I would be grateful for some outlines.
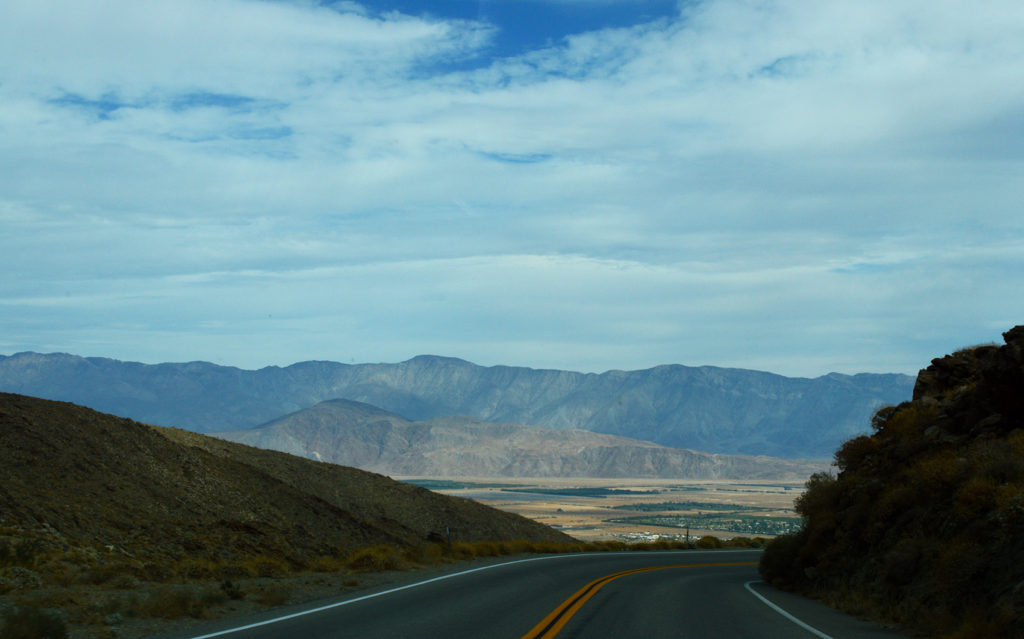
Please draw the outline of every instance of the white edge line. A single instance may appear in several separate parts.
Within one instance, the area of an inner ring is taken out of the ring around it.
[[[754,590],[750,585],[756,581],[747,581],[744,585],[747,590],[772,609],[784,617],[818,637],[822,639],[833,639],[832,637],[816,629],[792,615],[782,608],[770,601],[762,595]],[[759,581],[756,583],[765,583]]]
[[[517,560],[461,571],[390,589],[302,611],[287,615],[211,633],[193,637],[189,639],[206,639],[251,629],[311,614],[404,590],[427,584],[463,575],[504,566],[535,561],[596,555],[607,555],[634,554],[638,551],[625,552],[578,553],[543,556]],[[656,551],[652,552],[642,552],[646,555],[681,551]],[[709,552],[724,553],[730,550],[717,550]],[[819,635],[827,639],[833,639],[824,635]],[[741,552],[749,549],[730,551]]]
[[[536,557],[486,566],[444,575],[419,582],[405,585],[339,602],[334,603],[263,621],[195,637],[190,639],[205,639],[225,635],[311,614],[408,589],[422,585],[462,575],[507,565],[554,558],[555,557]]]

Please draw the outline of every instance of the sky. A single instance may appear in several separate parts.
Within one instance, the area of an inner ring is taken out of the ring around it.
[[[674,364],[751,368],[792,376],[869,372],[915,373],[932,359],[967,345],[994,341],[1024,318],[1024,5],[1016,0],[975,3],[946,0],[483,0],[328,2],[305,0],[0,0],[0,354],[52,351],[146,362],[203,360],[250,369],[303,361],[398,362],[425,353],[481,363],[596,372]]]

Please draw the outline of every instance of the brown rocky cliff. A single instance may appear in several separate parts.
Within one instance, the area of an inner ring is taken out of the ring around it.
[[[968,435],[984,432],[1007,432],[1024,424],[1024,326],[1016,326],[1003,334],[1005,346],[987,345],[964,349],[943,357],[934,359],[930,366],[920,371],[913,392],[914,401],[937,404],[940,412],[935,425],[953,434]]]
[[[767,547],[761,562],[761,574],[774,584],[808,593],[850,610],[894,621],[929,636],[984,637],[1024,637],[1024,458],[1024,325],[1003,333],[1005,345],[975,346],[934,360],[919,374],[912,401],[880,410],[873,420],[874,434],[848,440],[835,454],[839,474],[815,474],[795,506],[806,522],[799,533],[781,537]]]

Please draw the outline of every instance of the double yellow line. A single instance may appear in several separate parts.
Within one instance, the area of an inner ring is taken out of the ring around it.
[[[550,639],[556,636],[577,611],[605,585],[621,577],[644,572],[675,568],[753,565],[759,563],[755,561],[733,562],[667,565],[632,569],[604,576],[589,583],[572,595],[550,613],[533,628],[522,637],[522,639]]]

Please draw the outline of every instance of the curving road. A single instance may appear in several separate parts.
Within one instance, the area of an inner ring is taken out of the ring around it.
[[[674,551],[559,555],[509,561],[375,593],[275,613],[241,622],[213,624],[194,638],[265,639],[282,637],[323,638],[409,639],[443,637],[447,639],[553,639],[657,638],[662,637],[760,639],[869,639],[906,636],[889,630],[884,630],[801,597],[782,593],[760,582],[756,569],[759,551]]]

